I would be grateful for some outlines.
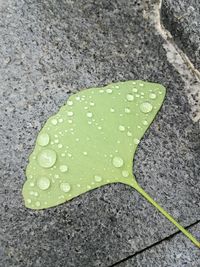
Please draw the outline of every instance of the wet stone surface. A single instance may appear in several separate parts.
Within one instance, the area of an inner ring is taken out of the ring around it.
[[[141,1],[86,1],[48,1],[10,0],[0,2],[0,52],[0,141],[0,179],[1,183],[0,192],[0,266],[34,267],[47,266],[88,266],[109,266],[145,248],[175,232],[175,228],[130,187],[120,184],[109,185],[87,193],[71,201],[57,207],[41,211],[30,210],[25,208],[21,192],[25,177],[24,172],[29,154],[33,149],[37,133],[49,116],[53,115],[66,101],[69,96],[82,88],[100,86],[111,82],[138,79],[161,83],[168,89],[164,105],[139,146],[134,163],[134,172],[138,181],[152,197],[184,225],[189,225],[200,219],[199,134],[199,124],[192,122],[188,114],[190,110],[184,88],[185,84],[175,68],[169,63],[163,46],[165,42],[155,30],[147,18],[149,5]],[[188,249],[187,258],[197,257],[196,250]],[[179,243],[179,251],[185,251],[189,243]],[[48,180],[40,182],[41,187],[48,187]],[[48,141],[48,137],[44,137],[39,141],[44,145]],[[164,250],[162,254],[169,255],[168,251]],[[64,184],[64,190],[70,189]]]

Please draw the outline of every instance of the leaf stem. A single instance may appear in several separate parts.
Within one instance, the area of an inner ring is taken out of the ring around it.
[[[156,202],[143,190],[137,182],[135,182],[133,187],[145,198],[154,206],[170,221],[186,236],[199,248],[200,248],[200,242],[189,232],[182,226],[168,213]]]

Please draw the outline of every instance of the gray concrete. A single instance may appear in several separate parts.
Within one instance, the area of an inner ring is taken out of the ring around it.
[[[156,31],[148,17],[152,4],[124,0],[112,1],[103,0],[99,1],[72,1],[68,0],[52,1],[9,0],[1,2],[0,7],[0,119],[1,151],[0,166],[0,215],[0,266],[35,267],[73,266],[78,267],[109,266],[159,241],[173,233],[176,229],[131,188],[119,184],[107,186],[87,193],[58,207],[36,212],[25,208],[21,194],[22,186],[25,180],[24,172],[28,156],[33,148],[36,135],[48,117],[54,113],[65,102],[69,95],[84,87],[101,85],[114,81],[133,79],[142,79],[161,83],[167,87],[167,95],[162,109],[140,145],[136,157],[134,171],[139,182],[154,198],[184,225],[189,225],[200,219],[200,199],[199,124],[192,121],[189,116],[190,108],[185,89],[185,83],[178,71],[168,60],[164,47],[166,42]],[[199,84],[194,76],[193,82]]]
[[[185,52],[192,62],[197,69],[200,70],[200,1],[198,0],[182,1],[184,0],[162,0],[162,21],[165,27],[169,30],[178,46]]]
[[[192,243],[186,238],[182,234],[178,234],[172,238],[167,239],[156,245],[144,251],[121,263],[116,265],[116,267],[146,267],[144,266],[153,267],[183,267],[183,266],[190,267],[195,267],[200,266],[200,250],[196,247],[194,247]],[[190,228],[190,231],[200,239],[200,223]]]

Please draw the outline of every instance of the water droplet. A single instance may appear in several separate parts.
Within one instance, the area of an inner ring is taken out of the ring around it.
[[[151,103],[147,102],[143,102],[140,106],[140,110],[144,113],[148,113],[152,111],[153,107]]]
[[[48,145],[48,144],[50,140],[50,138],[48,134],[46,133],[40,133],[38,137],[37,142],[40,146],[44,146]]]
[[[143,125],[148,125],[148,123],[145,119],[143,122]]]
[[[63,119],[61,118],[58,120],[61,124],[63,121]]]
[[[126,178],[127,177],[129,176],[129,172],[127,170],[123,170],[122,172],[122,176]]]
[[[80,100],[80,96],[76,96],[76,100],[80,101],[78,100]]]
[[[132,136],[132,133],[128,131],[127,134],[127,136],[130,136],[128,137]]]
[[[57,144],[59,141],[57,138],[56,140],[53,141]]]
[[[101,90],[98,91],[101,93],[103,93],[105,91],[101,89]]]
[[[69,100],[68,99],[67,103],[69,106],[73,105],[73,101]]]
[[[131,94],[127,94],[126,98],[127,98],[128,101],[133,101],[134,100],[134,96]]]
[[[123,166],[124,163],[122,158],[118,157],[114,157],[112,162],[114,166],[118,168]]]
[[[68,120],[69,123],[72,123],[72,120]]]
[[[62,144],[58,144],[58,148],[62,148],[64,146]]]
[[[83,108],[86,110],[89,108],[86,106]]]
[[[73,112],[72,111],[68,111],[67,114],[69,116],[73,116]]]
[[[40,206],[40,202],[38,201],[37,200],[35,204],[37,208],[38,207]]]
[[[38,154],[37,159],[38,162],[41,167],[45,168],[49,168],[53,166],[55,164],[56,160],[56,152],[50,149],[46,149],[44,150],[43,150]]]
[[[139,85],[143,87],[145,85],[143,83],[139,83]]]
[[[102,177],[97,175],[96,176],[95,174],[94,179],[96,182],[101,182],[102,181]]]
[[[34,185],[34,182],[30,182],[30,186],[33,187],[34,187],[35,183]]]
[[[93,115],[91,112],[88,112],[87,115],[87,117],[91,118]]]
[[[120,131],[125,131],[125,127],[122,125],[120,125],[119,128]]]
[[[50,186],[50,180],[49,179],[45,177],[40,177],[42,178],[39,178],[37,182],[37,186],[42,190],[47,190]]]
[[[54,126],[55,125],[57,124],[57,119],[52,119],[51,122]]]
[[[107,94],[108,93],[112,93],[112,89],[108,89],[110,88],[106,89]]]
[[[139,98],[141,96],[138,94],[136,94],[136,97]]]
[[[89,154],[85,151],[82,153],[85,155]]]
[[[130,113],[131,112],[129,108],[125,108],[125,113]]]
[[[112,112],[116,111],[112,108],[110,108],[110,111]]]
[[[88,187],[86,188],[91,189],[91,186],[89,185],[86,186]]]
[[[61,172],[67,172],[68,170],[68,166],[66,165],[60,165],[59,169],[60,169]]]
[[[133,81],[132,84],[136,85],[135,84],[137,83]]]
[[[92,102],[90,102],[90,106],[94,106],[95,104]]]
[[[68,157],[72,157],[72,154],[68,153]]]
[[[156,99],[156,94],[154,93],[150,93],[149,96],[150,99]]]
[[[64,192],[66,193],[70,191],[71,187],[70,184],[66,183],[61,183],[60,185],[60,189]]]
[[[139,144],[140,140],[136,138],[133,140],[134,144]]]
[[[30,204],[32,202],[31,199],[27,199],[27,203]]]
[[[98,126],[98,129],[101,130],[103,128],[100,126]]]

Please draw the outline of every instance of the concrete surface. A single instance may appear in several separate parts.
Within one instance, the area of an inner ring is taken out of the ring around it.
[[[169,30],[178,46],[187,54],[191,61],[198,70],[200,70],[200,1],[198,0],[182,1],[184,0],[162,0],[162,21],[165,27]]]
[[[61,206],[38,212],[24,208],[21,191],[25,178],[24,172],[28,156],[32,150],[37,133],[47,118],[55,112],[65,102],[69,95],[82,88],[131,79],[142,79],[162,83],[167,89],[167,96],[161,111],[140,144],[135,160],[134,171],[139,182],[146,190],[156,200],[184,225],[188,226],[200,220],[200,164],[199,123],[194,121],[190,115],[191,107],[188,101],[188,70],[185,64],[185,75],[170,61],[166,51],[167,42],[156,29],[150,15],[157,6],[157,1],[129,1],[125,0],[109,1],[88,1],[52,0],[46,1],[10,0],[1,2],[0,7],[0,131],[1,139],[0,178],[1,182],[0,193],[0,266],[34,267],[47,266],[73,266],[78,267],[111,266],[151,246],[155,243],[160,242],[177,231],[175,227],[164,218],[139,195],[129,187],[118,184],[107,186],[87,193]],[[198,253],[193,246],[187,256],[189,262]],[[198,77],[191,73],[190,82],[199,87]],[[179,243],[179,253],[190,247],[189,243]],[[171,260],[168,251],[162,251],[166,256],[166,262]],[[146,259],[150,257],[147,252]]]

